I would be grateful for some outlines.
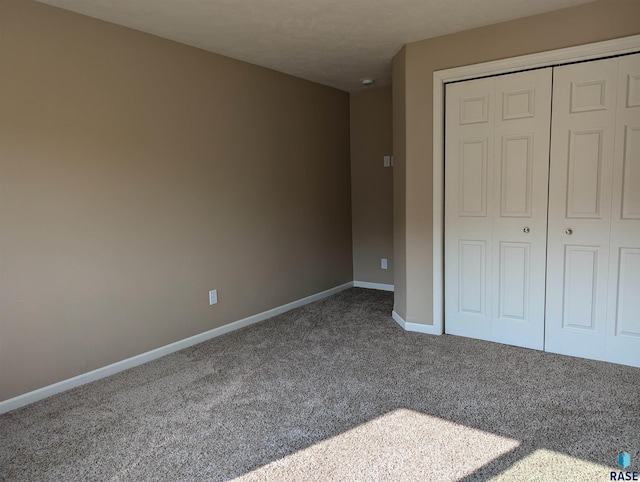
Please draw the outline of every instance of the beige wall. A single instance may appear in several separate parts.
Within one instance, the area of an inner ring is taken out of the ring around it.
[[[392,155],[392,96],[391,87],[382,87],[350,94],[352,216],[353,256],[354,280],[385,284],[393,284],[393,168],[385,168],[383,164],[384,155]],[[382,270],[380,266],[381,257],[388,260],[388,270]]]
[[[627,36],[640,33],[640,0],[603,0],[579,6],[455,34],[408,44],[394,59],[394,113],[394,144],[396,152],[396,175],[399,175],[398,165],[404,166],[404,190],[401,181],[394,183],[394,204],[402,205],[406,211],[403,217],[400,209],[396,208],[394,220],[394,242],[396,269],[396,311],[407,321],[432,325],[433,300],[432,295],[432,118],[433,72],[438,70]],[[399,148],[398,139],[406,140],[406,151]],[[406,270],[405,280],[400,279],[403,270],[398,266],[404,266]],[[404,112],[404,118],[399,118],[400,112]],[[398,300],[406,301],[405,307]]]
[[[0,0],[0,325],[0,401],[301,298],[352,280],[349,142],[349,95],[343,92],[27,0]],[[208,307],[208,289],[219,290],[219,305]]]

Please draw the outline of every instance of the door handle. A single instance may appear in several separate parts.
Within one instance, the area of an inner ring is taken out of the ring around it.
[[[573,233],[573,229],[571,228],[567,228],[565,231],[566,234],[568,235],[572,235]]]
[[[528,233],[530,232],[530,228],[528,227],[524,227],[523,231],[524,233]]]

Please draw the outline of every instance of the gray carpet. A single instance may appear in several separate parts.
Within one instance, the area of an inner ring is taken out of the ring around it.
[[[0,481],[133,480],[435,480],[439,481],[510,480],[609,480],[609,470],[615,470],[616,455],[624,450],[632,455],[632,469],[640,467],[640,369],[562,356],[452,336],[437,337],[405,332],[391,319],[392,293],[352,288],[337,295],[127,371],[0,416]]]

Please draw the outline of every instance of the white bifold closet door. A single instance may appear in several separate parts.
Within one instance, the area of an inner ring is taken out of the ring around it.
[[[550,180],[549,191],[549,231],[547,269],[547,293],[545,349],[554,352],[640,366],[640,55],[634,55],[556,67],[554,73]]]
[[[542,69],[450,84],[446,86],[445,197],[445,324],[447,333],[539,349],[544,346],[545,284],[549,150],[552,68]]]

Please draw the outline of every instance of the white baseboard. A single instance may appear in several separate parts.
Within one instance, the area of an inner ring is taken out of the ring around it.
[[[435,335],[439,335],[433,325],[427,325],[419,323],[407,322],[396,312],[392,310],[392,316],[395,321],[406,331],[416,332]]]
[[[394,292],[394,285],[386,284],[375,283],[359,281],[354,281],[354,287],[361,288],[373,289]]]
[[[349,282],[342,285],[266,311],[184,339],[106,366],[53,384],[4,401],[0,402],[0,414],[8,412],[56,394],[112,375],[208,340],[253,324],[260,322],[288,311],[325,298],[354,286],[354,282]]]

